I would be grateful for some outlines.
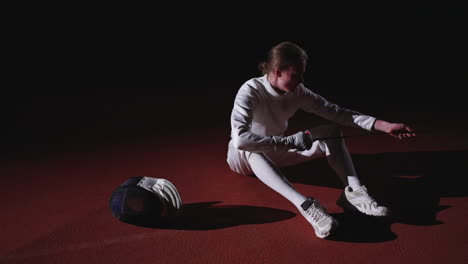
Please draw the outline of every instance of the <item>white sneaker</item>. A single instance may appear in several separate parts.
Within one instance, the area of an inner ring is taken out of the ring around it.
[[[367,187],[363,186],[359,189],[354,190],[351,187],[347,186],[344,191],[345,196],[349,204],[345,203],[342,197],[337,201],[337,205],[338,205],[346,209],[351,205],[355,208],[350,209],[356,209],[361,212],[368,215],[375,216],[389,216],[390,211],[387,207],[379,205],[367,192]]]
[[[338,222],[329,215],[327,213],[324,207],[316,200],[309,197],[302,205],[302,209],[299,209],[301,213],[312,226],[314,229],[316,236],[320,238],[324,238],[330,235],[332,231],[336,229]]]

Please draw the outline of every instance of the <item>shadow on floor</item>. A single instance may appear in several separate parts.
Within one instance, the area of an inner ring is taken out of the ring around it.
[[[328,239],[352,242],[381,242],[396,239],[396,235],[390,229],[392,223],[401,223],[422,226],[444,224],[437,219],[437,213],[450,207],[440,204],[440,197],[460,197],[468,195],[468,191],[463,183],[467,175],[462,175],[468,171],[468,151],[435,151],[431,152],[414,152],[388,153],[364,155],[353,155],[353,159],[356,169],[364,184],[368,187],[370,195],[382,204],[390,208],[393,216],[385,218],[377,218],[355,213],[345,212],[333,215],[341,224],[334,235]],[[292,183],[308,184],[343,189],[343,185],[337,176],[328,165],[327,160],[324,158],[281,169]]]
[[[182,215],[176,217],[161,219],[143,219],[138,222],[134,222],[128,223],[143,227],[166,229],[189,230],[209,230],[218,229],[241,225],[252,224],[261,224],[281,221],[293,218],[296,214],[289,211],[271,208],[263,207],[239,205],[217,205],[220,201],[209,202],[184,204]]]
[[[397,239],[397,235],[391,231],[390,227],[393,222],[390,218],[379,218],[367,216],[359,213],[350,213],[347,212],[343,213],[337,213],[330,215],[338,221],[339,225],[336,231],[326,238],[328,240],[357,243],[372,243],[389,241]]]
[[[367,155],[353,155],[353,159],[357,172],[373,197],[393,210],[395,221],[401,223],[419,225],[426,225],[441,224],[436,219],[436,214],[448,206],[439,205],[440,197],[462,197],[468,195],[468,191],[463,183],[468,169],[468,151],[436,151],[434,152],[415,152],[387,153]],[[294,183],[310,184],[342,189],[344,186],[328,165],[326,159],[311,160],[310,162],[289,167],[283,169],[289,180]],[[310,177],[311,172],[318,176]]]
[[[391,226],[394,222],[420,226],[444,224],[437,220],[437,213],[450,207],[446,205],[440,205],[440,197],[466,196],[468,191],[464,188],[462,182],[466,176],[459,174],[467,171],[468,151],[446,151],[444,152],[423,152],[389,153],[366,155],[353,155],[354,163],[363,183],[368,187],[370,194],[382,204],[388,206],[393,213],[391,217],[382,218],[366,216],[359,213],[344,212],[331,215],[339,221],[340,225],[336,232],[328,240],[364,243],[382,242],[396,239],[397,235],[391,231]],[[237,205],[216,205],[221,202],[206,202],[184,205],[184,215],[176,218],[135,224],[142,227],[188,230],[211,230],[246,224],[258,224],[275,222],[285,220],[296,216],[292,212],[271,208]],[[310,184],[342,189],[343,185],[328,165],[326,159],[317,159],[306,163],[281,169],[292,183]],[[309,176],[313,172],[313,177]]]

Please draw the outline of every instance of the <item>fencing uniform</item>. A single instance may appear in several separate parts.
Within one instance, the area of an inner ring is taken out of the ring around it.
[[[262,153],[276,165],[280,167],[297,164],[318,157],[329,156],[332,146],[338,149],[343,148],[347,151],[342,140],[326,141],[314,141],[312,148],[305,151],[290,149],[286,151],[275,151],[272,136],[283,136],[288,126],[288,120],[300,109],[306,112],[319,116],[338,125],[335,126],[322,126],[308,129],[312,132],[312,137],[317,138],[338,136],[342,133],[338,126],[346,126],[360,128],[372,131],[376,118],[348,109],[340,107],[332,103],[300,84],[294,91],[280,94],[274,89],[265,76],[250,79],[241,86],[235,98],[234,104],[231,115],[231,139],[228,146],[227,162],[232,170],[238,173],[247,175],[254,173],[248,158],[253,153]]]
[[[327,214],[325,208],[310,194],[304,195],[297,191],[282,172],[281,167],[297,164],[314,158],[326,156],[329,165],[337,174],[345,187],[343,199],[348,202],[339,203],[341,207],[347,205],[368,215],[381,216],[388,215],[388,208],[380,205],[371,197],[357,175],[350,155],[342,137],[340,126],[348,126],[372,131],[376,121],[374,117],[341,107],[328,101],[300,84],[293,91],[280,94],[271,85],[265,75],[261,77],[250,79],[241,86],[236,96],[231,116],[231,139],[228,146],[227,161],[233,171],[243,174],[253,174],[265,184],[291,202],[312,225],[318,238],[324,238],[336,229],[337,221]],[[310,140],[303,131],[290,135],[283,135],[287,129],[289,118],[293,116],[298,109],[317,115],[330,121],[334,125],[326,125],[307,129],[314,139],[311,148],[304,150],[311,145],[302,143]]]

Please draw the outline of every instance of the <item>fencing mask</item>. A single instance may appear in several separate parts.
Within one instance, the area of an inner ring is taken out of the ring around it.
[[[114,217],[124,222],[135,223],[144,223],[161,220],[171,217],[180,215],[182,211],[182,200],[175,186],[168,180],[144,176],[142,177],[133,177],[126,180],[123,184],[113,191],[109,202],[109,206]]]

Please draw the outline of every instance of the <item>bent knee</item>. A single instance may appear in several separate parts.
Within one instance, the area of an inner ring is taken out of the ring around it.
[[[342,127],[338,125],[334,124],[326,124],[328,125],[323,125],[309,129],[311,132],[313,137],[318,138],[324,138],[337,137],[342,135]]]
[[[335,148],[342,148],[342,147],[344,143],[342,127],[338,125],[328,125],[324,128],[326,136],[324,136],[324,139],[318,140],[318,146],[317,146],[326,156],[330,155],[331,151],[332,153]]]
[[[337,137],[342,136],[342,127],[338,125],[332,124],[333,125],[328,125],[328,134],[332,137]]]

